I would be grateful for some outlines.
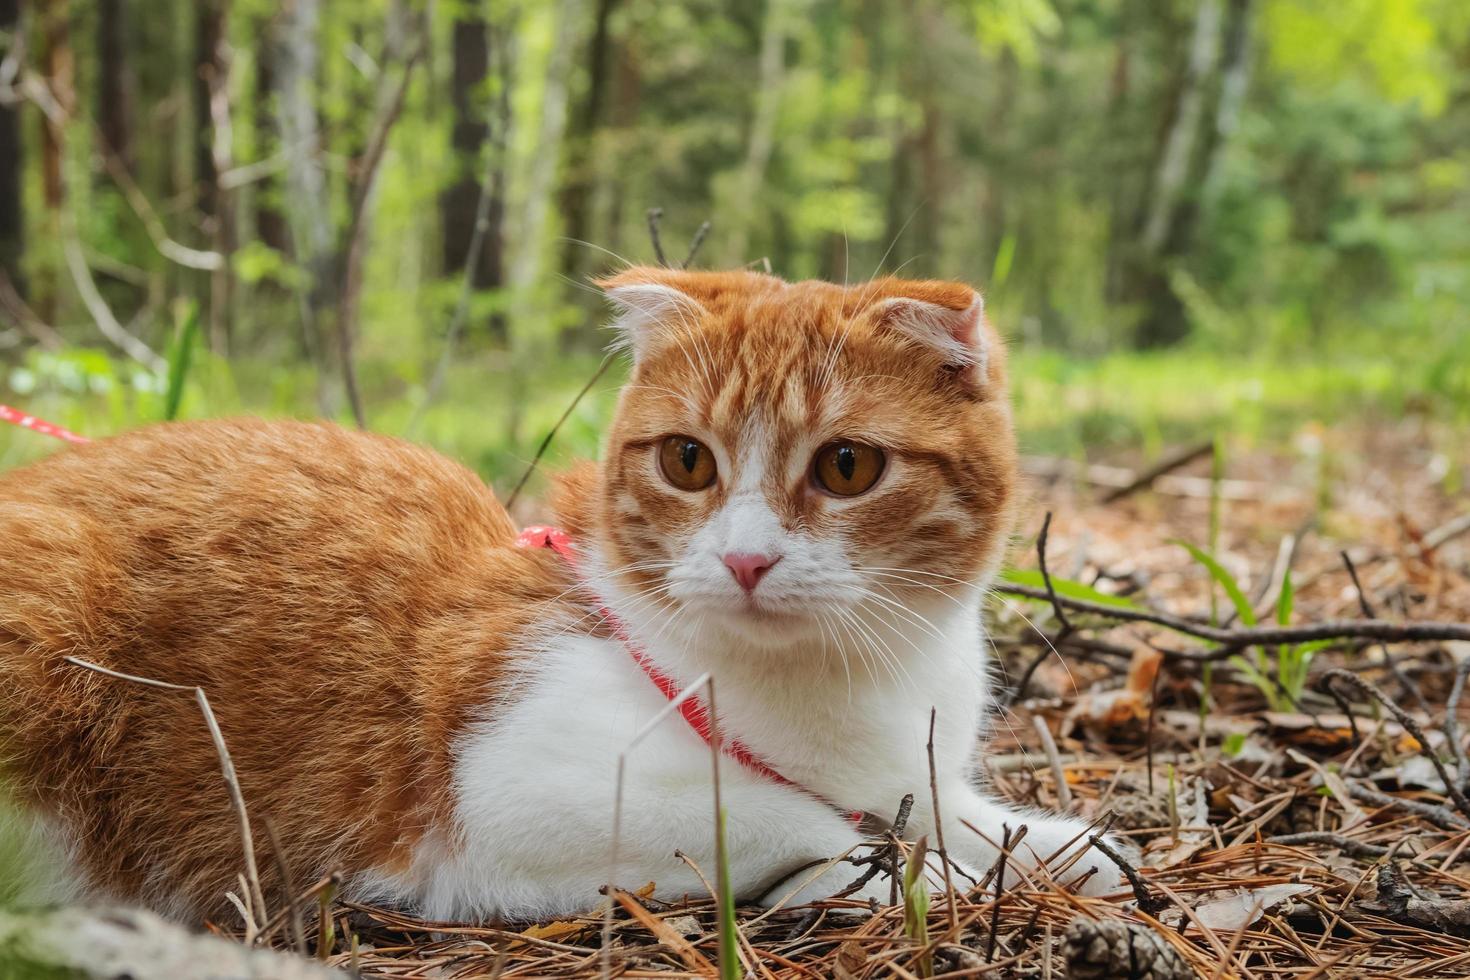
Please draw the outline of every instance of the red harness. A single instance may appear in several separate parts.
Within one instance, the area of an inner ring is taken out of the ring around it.
[[[49,436],[73,443],[85,443],[89,440],[61,427],[37,418],[6,405],[0,404],[0,421],[7,422]]]
[[[615,614],[599,601],[598,613],[644,673],[666,699],[672,702],[681,692],[679,685],[655,665],[644,650],[633,640]],[[778,784],[792,788],[822,802],[856,823],[861,821],[862,813],[844,810],[817,794],[783,776],[736,738],[726,737],[721,740],[722,751],[747,769]],[[562,529],[546,526],[531,526],[522,531],[515,540],[518,547],[549,548],[561,557],[575,571],[577,566],[576,551],[569,535]],[[0,403],[0,422],[8,422],[51,437],[78,444],[89,442],[86,438]],[[707,744],[711,741],[711,726],[706,706],[692,695],[679,704],[679,712],[691,729]]]
[[[782,775],[736,738],[725,736],[721,738],[721,749],[725,754],[753,772],[776,783],[799,791],[827,805],[855,823],[861,822],[863,815],[859,812],[848,811]],[[646,676],[667,700],[672,701],[682,692],[679,684],[658,668],[640,645],[633,640],[620,620],[598,599],[598,613]],[[518,547],[549,548],[561,557],[575,571],[577,567],[576,550],[569,534],[562,529],[550,526],[536,525],[525,528],[515,540]],[[706,743],[711,742],[711,726],[705,705],[692,695],[681,702],[678,710],[691,729]]]

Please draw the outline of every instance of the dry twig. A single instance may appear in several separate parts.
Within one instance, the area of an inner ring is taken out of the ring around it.
[[[246,870],[256,921],[248,922],[247,927],[252,940],[266,913],[266,906],[260,884],[251,828],[245,802],[234,766],[224,739],[203,687],[175,684],[115,671],[76,657],[69,656],[62,659],[70,664],[108,677],[158,689],[191,692],[199,706],[220,761],[221,773],[228,788],[239,826]]]

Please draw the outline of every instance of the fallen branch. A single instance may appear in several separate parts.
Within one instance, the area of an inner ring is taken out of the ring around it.
[[[1162,612],[1128,608],[1057,595],[1054,601],[1070,611],[1087,613],[1119,622],[1150,623],[1218,645],[1210,649],[1160,650],[1169,658],[1204,662],[1221,660],[1242,649],[1259,644],[1291,644],[1328,639],[1360,639],[1394,643],[1405,642],[1470,641],[1470,624],[1428,621],[1400,623],[1383,620],[1343,620],[1291,627],[1218,628]],[[1002,582],[991,587],[994,592],[1051,602],[1054,597],[1043,589]]]
[[[1227,500],[1260,500],[1283,496],[1299,497],[1300,493],[1285,487],[1260,482],[1235,479],[1213,481],[1208,478],[1167,473],[1155,478],[1150,488],[1156,493],[1199,499],[1209,499],[1214,496]],[[1138,479],[1138,473],[1131,469],[1100,464],[1083,464],[1074,460],[1032,456],[1021,459],[1022,470],[1028,475],[1050,480],[1072,479],[1098,487],[1125,488]]]
[[[1100,835],[1091,835],[1088,839],[1091,846],[1108,858],[1123,873],[1134,893],[1138,908],[1147,915],[1154,916],[1172,903],[1167,897],[1157,897],[1152,895],[1140,873],[1114,849],[1106,843]]]
[[[1375,859],[1387,855],[1391,850],[1385,846],[1372,844],[1354,839],[1338,833],[1326,832],[1302,832],[1275,836],[1264,839],[1266,843],[1288,846],[1321,845],[1334,847],[1355,858]]]
[[[0,269],[0,310],[10,322],[14,323],[44,348],[48,350],[58,350],[65,346],[64,338],[52,327],[40,319],[24,301],[11,278],[5,270]]]
[[[1123,485],[1109,490],[1099,498],[1099,503],[1106,504],[1116,502],[1150,486],[1161,477],[1187,465],[1212,452],[1215,444],[1213,438],[1165,456],[1155,464],[1137,475],[1134,479]]]
[[[1359,903],[1358,908],[1363,911],[1384,916],[1398,922],[1461,937],[1470,937],[1470,900],[1455,900],[1436,897],[1420,897],[1408,880],[1398,862],[1390,861],[1378,870],[1377,883],[1378,894],[1375,901]]]

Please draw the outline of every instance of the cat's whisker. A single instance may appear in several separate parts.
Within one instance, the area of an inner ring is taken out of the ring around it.
[[[869,282],[876,278],[904,233],[922,208],[925,202],[921,201],[913,209],[895,234],[889,245],[885,250],[869,277]]]
[[[895,683],[907,682],[912,686],[912,680],[890,647],[874,630],[852,611],[847,611],[847,615],[850,619],[854,628],[864,639],[864,643],[872,653],[876,662],[885,669]]]
[[[890,596],[886,596],[872,589],[864,589],[861,601],[875,600],[883,604],[890,611],[900,616],[909,623],[917,627],[926,634],[937,639],[943,639],[944,633],[928,619]]]
[[[1072,673],[1069,665],[1047,636],[1021,609],[1019,605],[1012,600],[997,593],[990,593],[1000,597],[1004,605],[1024,621],[1036,634],[1042,638],[1051,654],[1056,658],[1066,672],[1069,682],[1075,690],[1078,686],[1076,679]],[[997,656],[992,658],[1004,676],[1005,672],[1003,659]],[[1006,675],[1006,684],[1010,685],[1010,678]]]
[[[616,252],[603,246],[572,237],[564,236],[558,236],[559,241],[582,246],[599,251],[618,260],[626,268],[634,267],[635,263]]]

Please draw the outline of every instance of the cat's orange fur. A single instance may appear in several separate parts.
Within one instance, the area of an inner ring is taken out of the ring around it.
[[[136,686],[61,663],[73,654],[114,670],[207,689],[254,816],[272,820],[302,882],[330,871],[406,866],[415,843],[441,827],[450,806],[452,746],[471,715],[504,691],[505,651],[538,624],[575,622],[588,611],[567,596],[572,577],[555,555],[513,548],[515,527],[475,475],[429,450],[328,425],[240,420],[159,425],[75,449],[0,476],[0,733],[4,779],[20,799],[70,821],[90,880],[110,893],[197,912],[218,909],[242,862],[233,813],[199,709],[189,695]],[[999,561],[1014,493],[1015,461],[1000,343],[982,322],[989,357],[984,378],[961,381],[941,358],[916,349],[864,312],[885,297],[903,296],[963,311],[976,297],[965,285],[884,280],[848,288],[741,273],[676,273],[642,268],[607,281],[670,283],[705,307],[696,344],[670,344],[643,357],[613,425],[603,463],[576,469],[563,480],[560,519],[578,535],[597,539],[615,564],[638,561],[659,549],[647,528],[693,525],[720,497],[684,500],[648,489],[649,468],[632,463],[639,447],[667,432],[658,390],[689,390],[692,351],[725,381],[716,404],[701,406],[713,428],[748,416],[771,392],[806,392],[787,407],[818,403],[837,341],[846,379],[872,378],[850,409],[855,416],[884,416],[901,428],[911,485],[848,508],[844,533],[889,548],[895,564],[969,577]],[[826,526],[821,502],[792,493],[789,520]],[[952,493],[962,510],[928,522],[923,511],[942,492]],[[777,452],[807,420],[778,411]],[[270,889],[274,862],[261,861]]]
[[[109,893],[166,904],[213,910],[241,866],[241,847],[215,750],[192,697],[127,683],[61,663],[70,654],[121,672],[207,689],[258,828],[268,815],[301,876],[408,861],[410,849],[447,809],[451,741],[497,686],[503,647],[571,586],[566,568],[553,555],[513,548],[514,526],[481,480],[444,457],[400,441],[314,424],[237,420],[161,425],[66,451],[0,478],[0,777],[16,795],[74,820],[87,873]]]

